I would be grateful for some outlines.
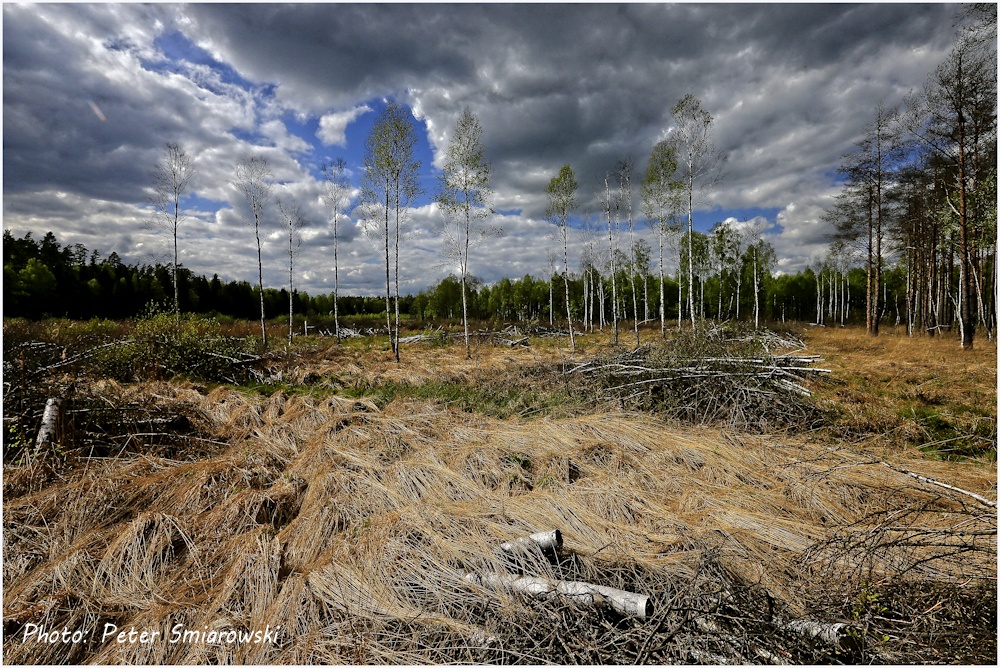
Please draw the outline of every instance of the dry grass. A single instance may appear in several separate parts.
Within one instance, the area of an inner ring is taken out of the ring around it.
[[[565,341],[557,339],[533,338],[530,346],[499,347],[487,340],[473,337],[471,341],[472,360],[464,357],[464,343],[456,339],[444,344],[423,342],[401,345],[402,364],[397,365],[385,337],[348,339],[339,344],[330,338],[314,339],[302,347],[298,354],[287,359],[279,370],[282,380],[295,383],[320,384],[336,389],[399,383],[414,385],[445,378],[457,382],[480,379],[486,376],[509,373],[512,369],[561,364],[591,354],[606,344],[605,335],[578,337],[577,352],[571,353]]]
[[[878,443],[910,445],[944,456],[974,456],[996,461],[997,379],[997,345],[981,337],[973,351],[962,351],[955,336],[912,337],[885,331],[878,337],[868,337],[858,328],[812,328],[807,333],[808,350],[823,356],[825,365],[834,371],[831,382],[816,389],[821,405],[834,409],[840,415],[833,428],[836,436],[854,441],[874,439]]]
[[[215,390],[206,395],[189,385],[156,384],[121,390],[158,396],[163,405],[190,413],[204,436],[227,445],[184,459],[130,452],[65,469],[34,492],[16,484],[17,467],[6,468],[4,484],[4,661],[10,663],[642,663],[760,661],[765,656],[803,662],[983,660],[996,652],[996,636],[970,600],[996,594],[996,514],[968,497],[916,480],[878,463],[882,461],[996,499],[996,472],[992,467],[932,461],[895,451],[856,451],[788,437],[755,437],[673,426],[647,415],[603,411],[561,419],[495,419],[426,401],[396,400],[381,408],[370,400]],[[562,529],[566,548],[560,556],[530,555],[512,566],[529,575],[585,581],[650,594],[656,611],[651,620],[631,620],[559,599],[543,601],[473,585],[466,573],[507,573],[513,564],[496,546],[507,540],[550,528]],[[360,375],[465,373],[558,355],[552,351],[484,351],[471,363],[453,363],[454,348],[400,371],[376,358]],[[842,656],[781,631],[793,619],[852,622],[868,642],[858,653]],[[275,642],[165,642],[176,623],[192,631],[278,630]],[[23,639],[26,624],[85,630],[89,644],[45,644]],[[159,643],[99,642],[105,623],[161,633]],[[945,604],[936,609],[908,610],[899,597],[909,586],[934,590]],[[335,359],[321,376],[347,363]]]
[[[811,387],[834,419],[828,431],[753,436],[714,428],[684,427],[587,396],[562,371],[608,350],[609,334],[580,336],[575,354],[560,339],[532,339],[531,346],[510,348],[477,342],[468,361],[462,345],[404,344],[402,365],[396,365],[384,340],[317,341],[298,346],[271,367],[272,382],[250,391],[173,382],[128,384],[77,379],[75,407],[96,423],[120,413],[123,428],[71,433],[60,451],[4,465],[4,661],[10,663],[527,663],[990,662],[996,659],[996,510],[968,495],[908,476],[906,470],[996,501],[995,441],[982,453],[982,441],[996,432],[996,353],[983,347],[963,354],[954,342],[891,336],[868,340],[855,330],[811,329],[806,352],[821,354],[834,378]],[[648,594],[655,608],[652,618],[639,621],[564,598],[538,599],[473,583],[465,575],[510,573],[587,582]],[[552,527],[562,530],[566,547],[558,554],[529,553],[516,559],[497,549],[502,542]],[[788,630],[792,620],[851,624],[853,643],[840,649],[808,641]],[[271,631],[265,642],[168,642],[175,625],[202,633]],[[46,643],[24,638],[29,624],[83,631],[88,643]],[[161,634],[151,643],[100,641],[106,624]],[[954,448],[980,458],[953,463],[900,445],[928,445],[938,454]],[[185,416],[184,429],[161,426],[171,416]]]

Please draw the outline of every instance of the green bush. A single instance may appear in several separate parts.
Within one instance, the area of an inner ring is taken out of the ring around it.
[[[255,357],[253,353],[258,347],[256,339],[223,336],[220,323],[212,318],[185,316],[177,323],[174,315],[167,313],[153,313],[137,321],[131,336],[118,344],[102,349],[95,360],[96,371],[120,381],[163,379],[180,376],[207,381],[243,382],[250,377],[249,362]]]

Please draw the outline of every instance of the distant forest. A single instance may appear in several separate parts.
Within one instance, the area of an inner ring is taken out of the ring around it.
[[[4,288],[3,317],[43,318],[48,317],[125,319],[139,316],[152,306],[172,310],[174,290],[170,265],[124,264],[114,252],[106,258],[80,244],[62,246],[51,231],[37,241],[30,232],[18,239],[5,230],[3,238]],[[774,276],[769,270],[759,273],[757,297],[762,320],[842,323],[865,322],[866,271],[860,267],[843,272],[827,266],[818,273],[810,268],[793,275]],[[526,276],[516,279],[505,278],[492,285],[470,280],[469,318],[481,321],[564,324],[565,291],[561,276],[555,272],[550,278]],[[180,311],[250,320],[259,316],[259,289],[246,281],[228,281],[197,275],[181,266],[178,272]],[[706,318],[754,320],[753,260],[749,252],[735,271],[706,276],[696,284],[698,315]],[[448,276],[429,289],[400,298],[400,312],[415,320],[462,320],[461,287],[458,277]],[[575,319],[589,328],[612,323],[611,286],[593,285],[593,274],[569,275],[570,309]],[[631,263],[622,261],[618,278],[619,286],[635,280],[638,312],[643,320],[658,320],[659,280],[644,262],[630,275]],[[902,266],[885,271],[883,324],[905,324],[906,274]],[[338,306],[341,316],[385,316],[384,296],[339,296]],[[306,318],[325,318],[333,313],[333,293],[313,296],[297,290],[293,295],[294,313]],[[270,318],[287,316],[289,303],[287,289],[264,289],[265,310]],[[664,284],[664,301],[667,318],[678,318],[678,285],[676,279],[667,277]],[[619,291],[619,313],[635,313],[630,290]],[[710,237],[695,232],[695,247],[708,244]]]
[[[7,231],[3,232],[4,291],[3,317],[25,317],[35,319],[47,317],[126,319],[136,317],[153,306],[165,310],[173,309],[174,289],[171,265],[124,264],[115,252],[104,258],[80,244],[61,246],[51,231],[37,242],[29,231],[23,238],[15,238]],[[259,290],[246,281],[222,282],[217,275],[207,278],[178,266],[179,301],[182,312],[219,315],[251,320],[259,316]],[[384,312],[384,301],[378,298],[341,296],[339,302],[340,312],[350,315]],[[325,314],[332,310],[331,297],[323,295],[312,297],[304,293],[295,293],[295,312],[307,315]],[[266,311],[276,316],[288,313],[288,290],[264,289]]]

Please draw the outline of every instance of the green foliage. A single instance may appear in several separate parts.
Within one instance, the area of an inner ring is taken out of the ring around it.
[[[80,244],[62,247],[50,232],[41,243],[35,241],[30,232],[18,239],[5,230],[3,240],[4,264],[4,317],[26,317],[34,319],[54,316],[87,320],[93,318],[126,319],[140,316],[149,302],[173,303],[174,285],[171,267],[159,264],[153,266],[124,264],[114,253],[102,261],[97,251],[90,253]],[[259,317],[259,289],[245,281],[222,282],[217,276],[198,276],[182,266],[176,272],[181,310],[187,313],[212,314],[224,319],[254,319]],[[332,313],[332,294],[312,296],[296,290],[293,294],[294,311],[312,319]],[[341,296],[337,299],[341,316],[384,313],[384,300],[370,297]],[[264,291],[265,311],[274,314],[287,313],[289,300],[287,290],[268,288]],[[400,301],[401,314],[408,313],[413,298],[404,296]]]
[[[908,405],[904,404],[897,412],[897,418],[906,421],[912,421],[918,428],[910,440],[925,453],[943,458],[953,458],[995,456],[997,431],[995,418],[980,406],[951,403],[930,406],[919,402],[913,402]]]
[[[641,187],[642,211],[653,226],[665,231],[668,227],[679,228],[678,212],[684,207],[681,198],[685,184],[676,178],[678,169],[677,146],[670,141],[664,140],[657,143],[652,150]]]
[[[251,375],[247,362],[257,347],[257,341],[253,337],[239,338],[222,335],[220,324],[213,319],[190,316],[182,317],[178,328],[173,314],[161,312],[152,306],[143,318],[138,320],[130,338],[117,345],[103,349],[98,356],[95,365],[102,373],[121,381],[168,378],[179,376],[214,382],[245,382]]]
[[[256,359],[257,338],[225,335],[221,323],[213,318],[185,315],[178,326],[172,313],[162,311],[160,306],[150,303],[142,317],[133,322],[117,322],[101,319],[82,321],[55,319],[36,323],[22,319],[4,320],[4,374],[11,387],[30,386],[54,372],[111,378],[122,382],[167,378],[179,376],[210,382],[246,382],[255,376],[250,364]]]
[[[464,234],[459,237],[460,241],[470,241],[470,223],[476,219],[484,219],[491,213],[490,200],[492,193],[489,184],[492,169],[489,162],[484,159],[484,148],[481,142],[483,129],[479,119],[466,107],[459,118],[451,141],[446,151],[445,165],[440,176],[440,186],[437,200],[450,218],[457,219],[464,228]]]
[[[883,615],[888,611],[888,607],[880,602],[880,595],[873,585],[865,585],[858,594],[852,607],[851,614],[855,626],[861,626],[860,630],[854,627],[848,628],[848,634],[856,639],[883,642],[888,642],[890,637],[883,634],[872,633],[869,627],[872,623],[874,618]]]
[[[5,418],[4,423],[3,437],[4,453],[3,458],[5,462],[11,461],[11,458],[21,457],[25,456],[28,451],[28,446],[30,442],[25,435],[20,421],[16,416],[9,419]]]
[[[576,206],[576,193],[578,186],[574,172],[569,164],[565,164],[561,168],[557,176],[553,177],[547,187],[549,201],[546,211],[546,215],[561,226],[566,226],[570,211]]]
[[[535,488],[540,489],[545,489],[549,487],[554,487],[559,483],[559,479],[555,476],[551,474],[543,474],[538,480],[536,484],[535,483]]]

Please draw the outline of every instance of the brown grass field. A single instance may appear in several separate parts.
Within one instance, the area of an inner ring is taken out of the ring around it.
[[[47,389],[72,387],[76,419],[48,451],[5,452],[3,479],[3,661],[16,664],[307,663],[362,664],[489,663],[561,664],[788,663],[995,663],[997,575],[996,348],[987,340],[967,354],[950,338],[866,337],[857,329],[812,328],[802,332],[806,354],[819,354],[830,375],[808,380],[810,425],[774,424],[758,433],[719,422],[692,423],[624,402],[564,372],[573,363],[612,353],[607,335],[583,335],[575,352],[560,338],[533,338],[522,348],[477,341],[469,361],[460,342],[406,344],[397,367],[383,339],[309,340],[267,359],[268,378],[241,386],[190,379],[120,381],[78,373],[48,381]],[[645,618],[623,614],[601,596],[529,595],[512,587],[485,585],[486,576],[584,582],[647,595],[653,608]],[[557,528],[565,541],[559,551],[499,549],[504,542]],[[102,433],[80,427],[89,412],[100,412]]]

